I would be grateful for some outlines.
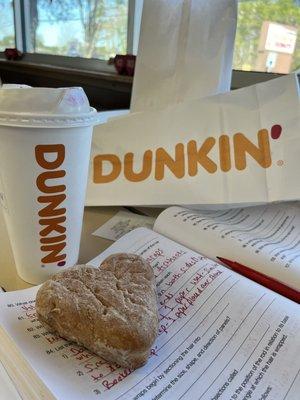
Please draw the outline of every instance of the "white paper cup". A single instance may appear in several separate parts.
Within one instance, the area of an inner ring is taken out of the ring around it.
[[[15,103],[19,104],[16,111],[5,110],[1,109],[1,95],[4,89],[0,90],[0,197],[18,273],[22,279],[33,284],[39,284],[46,280],[50,275],[75,264],[78,258],[90,153],[93,125],[97,119],[95,110],[83,106],[85,112],[78,112],[78,105],[73,98],[75,112],[68,108],[68,114],[57,113],[57,108],[61,106],[61,97],[73,96],[76,91],[67,88],[57,102],[51,102],[52,108],[49,112],[22,112],[22,102],[17,99]],[[24,94],[26,100],[34,95],[34,90],[30,88],[31,93]],[[44,89],[44,97],[50,92],[56,89]],[[20,96],[28,90],[22,89],[19,94]],[[10,100],[13,104],[13,96],[9,92]],[[79,97],[83,96],[83,90]]]

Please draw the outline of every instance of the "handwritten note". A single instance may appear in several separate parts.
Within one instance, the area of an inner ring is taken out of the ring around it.
[[[201,250],[207,256],[215,260],[217,256],[237,261],[275,278],[300,291],[300,203],[286,204],[265,205],[260,207],[240,208],[218,211],[193,211],[178,207],[171,207],[163,212],[156,221],[154,229],[170,238],[186,245],[196,251]]]
[[[172,399],[177,400],[186,399],[256,399],[262,396],[275,400],[284,398],[296,400],[300,389],[300,361],[299,357],[300,345],[297,332],[300,328],[299,309],[297,305],[184,247],[152,231],[140,228],[123,237],[89,264],[96,266],[110,254],[124,251],[139,254],[149,261],[153,267],[156,277],[160,320],[159,333],[146,365],[135,371],[107,363],[99,357],[82,348],[64,340],[45,329],[37,320],[34,307],[34,299],[37,288],[4,294],[0,298],[0,324],[18,345],[34,369],[58,399],[71,398],[75,400],[104,398],[108,400],[135,399]]]

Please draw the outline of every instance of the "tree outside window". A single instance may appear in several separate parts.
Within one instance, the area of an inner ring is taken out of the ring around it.
[[[6,48],[14,48],[15,46],[14,20],[13,1],[11,0],[0,0],[0,51],[2,51]]]
[[[32,0],[30,3],[30,17],[31,23],[30,52],[71,56],[77,56],[89,58],[107,59],[117,53],[126,53],[127,37],[128,0]]]
[[[300,42],[298,38],[300,35],[300,0],[240,0],[239,4],[238,19],[238,25],[235,45],[234,60],[234,69],[241,70],[255,70],[267,72],[273,72],[286,73],[298,69],[300,65]],[[290,45],[290,50],[286,49]]]

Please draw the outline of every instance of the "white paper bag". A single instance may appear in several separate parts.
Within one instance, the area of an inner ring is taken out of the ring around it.
[[[198,100],[188,101],[173,105],[163,110],[134,113],[99,126],[95,128],[87,198],[87,205],[168,205],[172,204],[193,205],[216,205],[257,203],[300,199],[299,171],[300,165],[300,130],[299,87],[297,73],[224,94],[217,95]]]
[[[213,94],[229,91],[231,82],[232,60],[237,17],[237,0],[148,0],[144,3],[139,45],[131,103],[131,111],[159,109],[171,104],[186,100],[195,99]]]

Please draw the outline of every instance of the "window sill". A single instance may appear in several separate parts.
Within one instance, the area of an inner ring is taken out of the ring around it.
[[[72,67],[64,65],[57,65],[26,60],[26,56],[23,60],[14,61],[6,60],[0,56],[0,76],[4,83],[17,83],[26,84],[32,86],[56,87],[79,86],[83,87],[89,98],[91,105],[99,109],[120,109],[129,108],[133,77],[118,75],[115,71],[113,66],[105,65],[105,69],[99,68],[106,62],[102,62],[97,63],[98,69],[87,69],[76,66]]]
[[[0,53],[0,75],[4,82],[15,83],[22,83],[34,86],[63,87],[64,86],[79,86],[83,87],[89,97],[91,104],[97,108],[113,109],[120,108],[129,108],[133,77],[118,75],[113,66],[109,65],[104,61],[99,60],[74,58],[68,57],[44,55],[26,54],[22,60],[14,61],[5,60],[3,53]],[[232,90],[279,77],[280,74],[238,71],[233,70],[232,79]]]
[[[251,71],[247,71],[233,70],[232,72],[232,76],[231,89],[236,89],[264,82],[273,79],[283,76],[282,74],[273,73],[261,72]]]
[[[132,77],[120,75],[115,72],[113,68],[109,68],[105,71],[83,69],[75,67],[70,67],[50,64],[38,63],[30,61],[21,60],[13,61],[7,60],[3,58],[0,58],[0,65],[5,68],[9,68],[10,70],[15,71],[22,69],[23,73],[35,71],[36,72],[48,72],[58,74],[68,74],[68,76],[79,77],[82,79],[99,79],[103,80],[123,83],[132,84],[133,79]]]

